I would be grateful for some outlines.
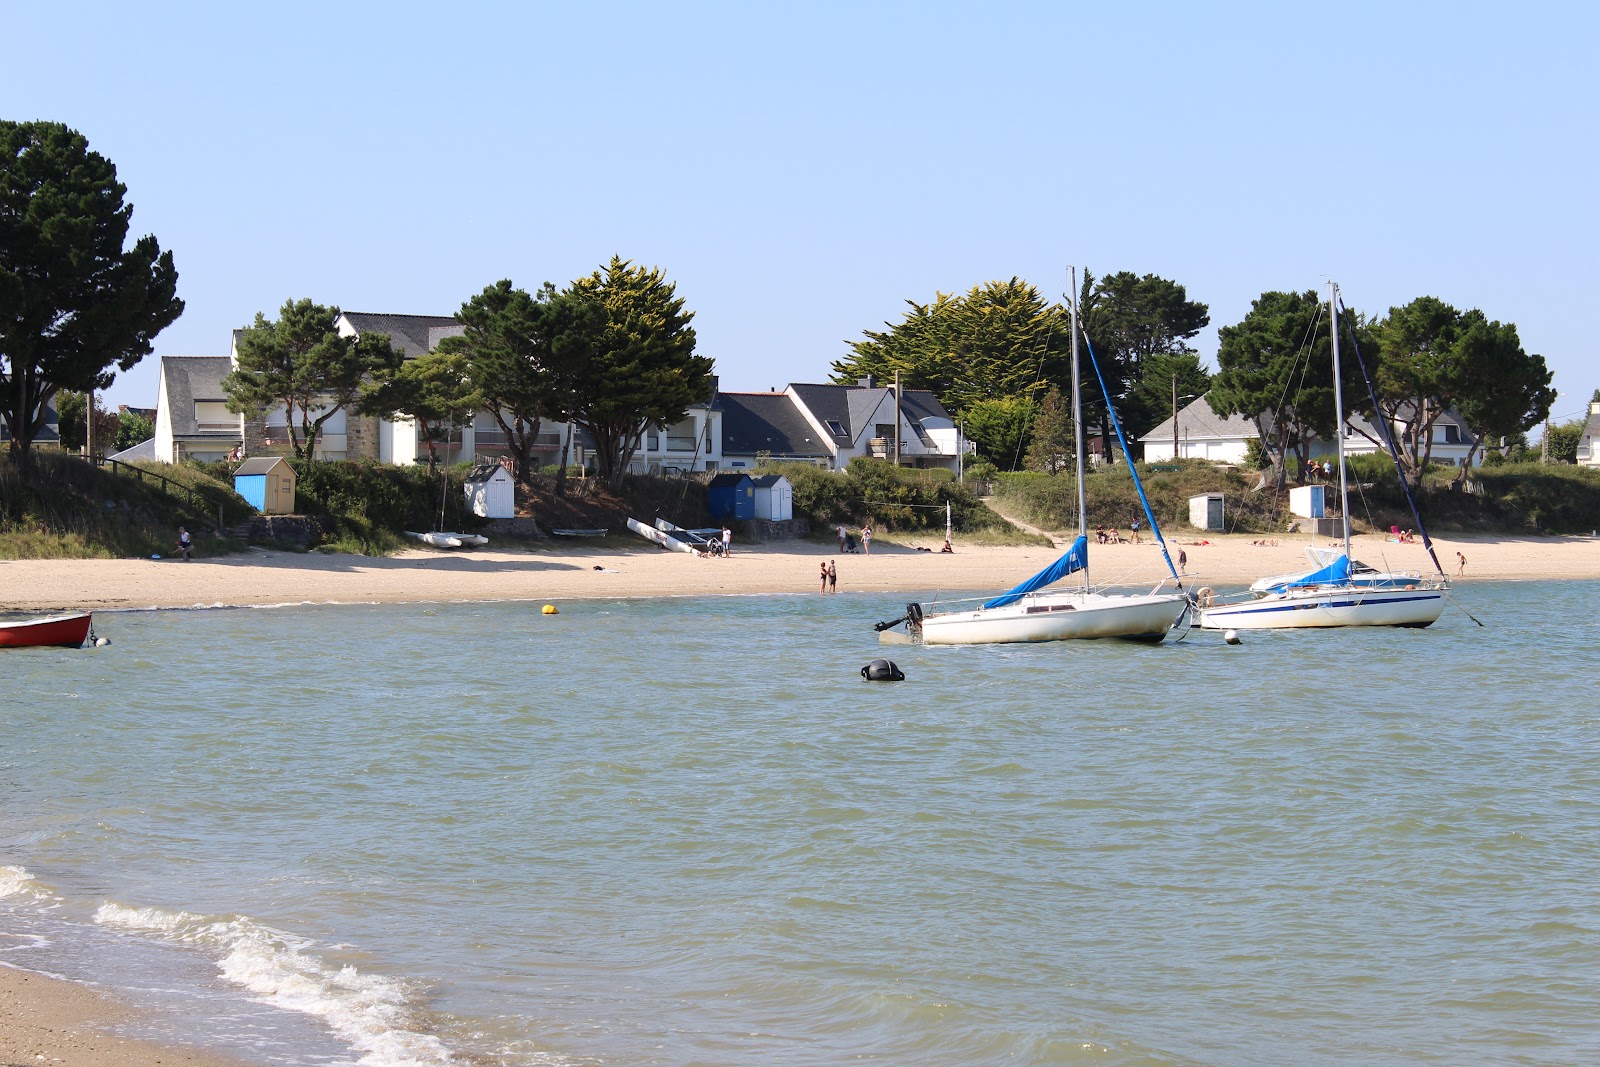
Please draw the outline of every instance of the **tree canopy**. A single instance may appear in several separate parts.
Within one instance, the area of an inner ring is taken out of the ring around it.
[[[1268,292],[1259,296],[1241,323],[1219,329],[1218,373],[1211,381],[1210,404],[1220,415],[1240,414],[1255,422],[1262,449],[1271,464],[1280,491],[1287,485],[1287,456],[1295,453],[1303,467],[1309,460],[1311,438],[1331,439],[1337,422],[1334,407],[1331,343],[1324,300],[1314,290],[1302,293]],[[1361,376],[1352,361],[1344,363],[1346,410],[1361,410],[1366,390],[1355,390]],[[1358,322],[1357,329],[1371,341],[1368,325]]]
[[[503,278],[464,303],[456,318],[465,326],[462,335],[441,341],[440,351],[462,354],[480,405],[489,412],[505,435],[518,483],[527,482],[542,419],[567,419],[573,406],[573,367],[583,351],[581,326],[597,324],[598,310],[570,295],[558,293],[548,281],[534,297]]]
[[[1149,397],[1175,372],[1193,380],[1199,365],[1195,351],[1187,343],[1210,323],[1208,305],[1188,300],[1185,286],[1153,274],[1138,275],[1128,271],[1115,272],[1097,279],[1086,271],[1080,286],[1080,323],[1131,444],[1165,418],[1167,402],[1154,402]],[[1085,371],[1086,382],[1095,383],[1082,391],[1086,422],[1099,422],[1104,459],[1112,460],[1112,429],[1100,386],[1092,372]],[[1174,364],[1170,357],[1189,356],[1193,364]]]
[[[374,382],[384,382],[399,370],[403,357],[385,334],[341,335],[336,325],[341,309],[304,300],[285,302],[276,321],[257,313],[253,326],[241,331],[237,342],[237,367],[222,382],[230,411],[256,418],[275,405],[283,405],[291,444],[298,459],[314,458],[316,441],[325,423],[342,409],[382,411],[382,393],[373,391]]]
[[[1404,475],[1417,486],[1431,456],[1435,423],[1452,407],[1463,417],[1475,439],[1467,460],[1487,441],[1516,435],[1544,420],[1556,397],[1543,358],[1523,351],[1515,325],[1489,321],[1481,310],[1460,311],[1434,296],[1424,296],[1391,311],[1377,331],[1379,357],[1375,374],[1379,408],[1389,425],[1397,428],[1395,438]]]
[[[599,476],[614,485],[619,482],[649,424],[669,425],[682,419],[692,404],[711,400],[713,389],[713,360],[695,354],[696,335],[690,324],[693,316],[659,268],[646,269],[614,255],[606,266],[574,282],[566,292],[592,309],[584,315],[569,307],[561,308],[561,330],[551,342],[570,378],[570,417],[589,434],[594,446]]]
[[[155,237],[147,235],[125,248],[132,212],[112,162],[91,150],[84,136],[59,123],[0,121],[0,415],[9,427],[11,454],[25,464],[34,438],[44,425],[46,404],[58,390],[90,391],[110,386],[116,370],[128,370],[151,351],[154,337],[181,314],[184,303],[176,297],[177,275],[170,252],[162,252]]]
[[[480,398],[473,386],[466,355],[442,347],[405,362],[390,376],[376,382],[362,400],[362,409],[406,416],[415,420],[428,449],[430,474],[437,466],[437,444],[454,427],[470,419],[480,405]]]
[[[907,301],[910,308],[900,323],[888,324],[885,331],[865,331],[865,339],[851,343],[851,354],[832,365],[834,381],[848,385],[869,375],[887,383],[899,372],[902,388],[931,390],[954,416],[964,416],[975,403],[994,400],[1034,400],[1067,373],[1071,339],[1066,310],[1043,299],[1036,288],[1014,277],[1007,281],[989,281],[960,296],[938,293],[928,305]]]

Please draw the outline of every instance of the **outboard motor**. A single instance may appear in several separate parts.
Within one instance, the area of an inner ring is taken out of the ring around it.
[[[904,680],[906,676],[903,672],[892,660],[879,659],[871,662],[861,669],[861,674],[864,679],[871,681],[897,681]]]

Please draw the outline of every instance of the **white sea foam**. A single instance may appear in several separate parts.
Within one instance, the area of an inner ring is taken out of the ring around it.
[[[38,899],[48,899],[53,895],[30,874],[26,869],[19,866],[0,865],[0,898],[17,897],[32,897]]]
[[[96,912],[95,920],[104,926],[150,934],[203,947],[215,954],[222,976],[271,1006],[318,1017],[362,1056],[358,1062],[369,1067],[437,1067],[457,1062],[438,1038],[417,1031],[404,982],[387,977],[363,973],[351,966],[333,967],[315,955],[315,943],[241,917],[214,919],[185,912],[107,903]]]

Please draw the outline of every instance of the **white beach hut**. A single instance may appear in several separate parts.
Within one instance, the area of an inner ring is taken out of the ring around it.
[[[793,486],[784,475],[767,475],[753,478],[755,511],[756,518],[777,521],[787,521],[793,519],[792,508]]]
[[[491,519],[515,517],[515,502],[514,481],[510,473],[498,464],[486,463],[474,465],[464,483],[464,491],[467,505],[474,514]]]

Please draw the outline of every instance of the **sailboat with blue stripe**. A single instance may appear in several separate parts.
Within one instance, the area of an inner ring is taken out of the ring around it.
[[[1309,573],[1262,579],[1252,586],[1247,600],[1214,600],[1208,589],[1200,592],[1195,621],[1202,629],[1225,630],[1346,627],[1357,626],[1427,627],[1440,617],[1449,583],[1435,559],[1437,579],[1377,572],[1351,559],[1348,485],[1344,449],[1344,413],[1340,368],[1340,303],[1337,286],[1330,282],[1333,376],[1337,431],[1336,436],[1343,535],[1342,552],[1316,558],[1324,565]],[[1413,508],[1424,543],[1432,557],[1432,546],[1418,511]],[[1392,453],[1393,449],[1386,427],[1379,426]]]
[[[1107,638],[1159,642],[1181,620],[1190,603],[1169,555],[1166,564],[1177,589],[1165,591],[1166,579],[1148,593],[1128,594],[1092,591],[1089,580],[1083,432],[1079,383],[1078,327],[1075,271],[1071,309],[1072,337],[1072,398],[1076,436],[1078,537],[1059,559],[1013,588],[972,608],[951,610],[911,603],[904,618],[877,626],[885,643],[960,644],[1015,643]],[[1166,549],[1138,476],[1129,464],[1151,530],[1166,557]],[[1053,590],[1050,586],[1074,574],[1081,578],[1079,588]],[[1114,409],[1110,414],[1125,456],[1130,454]],[[1095,370],[1109,406],[1110,396],[1096,363]]]

